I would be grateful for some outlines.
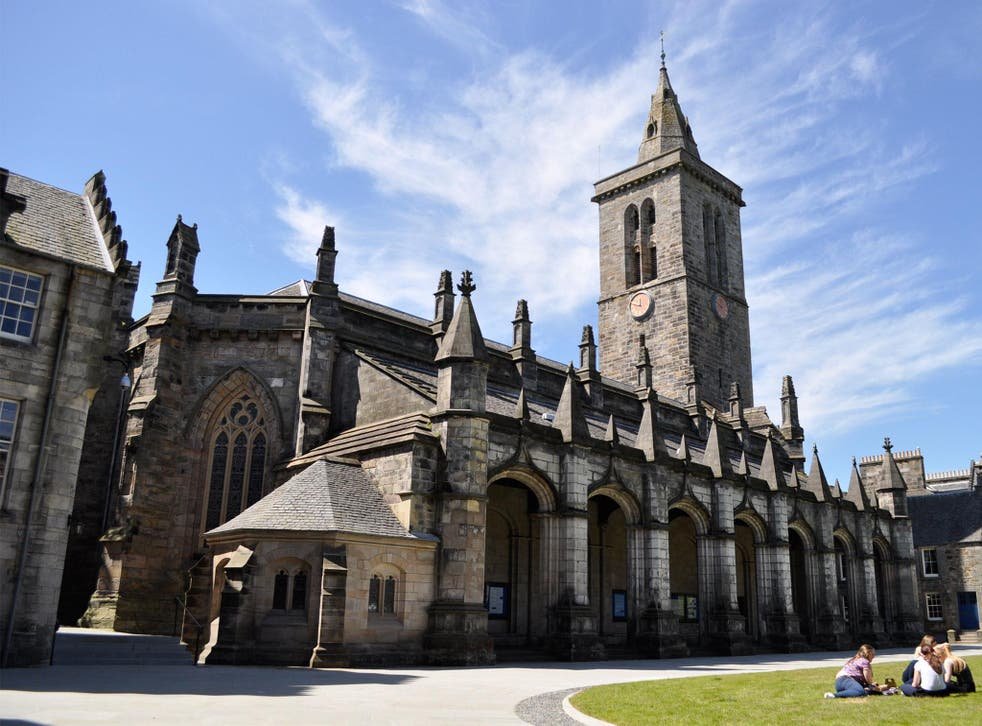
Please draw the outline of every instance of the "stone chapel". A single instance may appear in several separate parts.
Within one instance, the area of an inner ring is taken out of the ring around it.
[[[807,465],[793,379],[783,378],[780,422],[754,403],[740,220],[742,189],[703,161],[663,62],[634,165],[597,182],[600,271],[598,327],[584,326],[576,364],[563,365],[535,354],[529,306],[518,300],[510,343],[485,340],[471,302],[481,280],[440,273],[432,318],[424,319],[347,294],[335,284],[336,231],[325,228],[313,277],[261,295],[202,294],[193,286],[199,231],[178,217],[166,245],[166,262],[148,315],[132,323],[126,348],[133,388],[124,402],[117,457],[94,445],[82,454],[109,466],[113,518],[92,556],[70,545],[65,587],[81,577],[99,581],[74,604],[84,623],[140,633],[180,633],[206,663],[344,665],[413,663],[483,664],[528,651],[565,659],[797,650],[916,641],[921,629],[906,492],[888,444],[875,477],[855,470],[847,493],[827,481],[816,449]],[[79,482],[79,492],[100,490],[106,479]]]

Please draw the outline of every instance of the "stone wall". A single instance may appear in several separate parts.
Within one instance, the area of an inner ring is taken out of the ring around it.
[[[68,531],[89,406],[102,378],[113,303],[113,275],[4,249],[5,263],[44,276],[44,288],[35,336],[31,343],[0,338],[4,374],[0,381],[0,396],[20,402],[19,413],[8,477],[0,514],[0,568],[5,584],[0,621],[5,634],[16,580],[20,579],[10,650],[6,655],[8,665],[36,665],[48,662],[53,641]],[[63,312],[68,305],[67,330],[59,370],[54,369]],[[52,377],[56,380],[48,432],[42,450],[42,433]],[[27,535],[28,549],[22,572],[18,568],[34,488],[33,519]],[[33,479],[39,456],[43,458],[40,479]]]

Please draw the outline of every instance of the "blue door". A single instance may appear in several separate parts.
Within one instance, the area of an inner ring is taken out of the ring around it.
[[[978,630],[980,625],[977,595],[975,592],[958,592],[957,597],[959,616],[959,625],[961,630]]]

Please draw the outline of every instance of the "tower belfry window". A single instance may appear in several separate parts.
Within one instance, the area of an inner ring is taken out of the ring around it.
[[[728,288],[728,276],[727,255],[726,234],[724,221],[722,215],[717,208],[714,218],[714,229],[717,258],[717,278],[719,286],[725,290]]]
[[[626,207],[624,219],[624,254],[625,276],[624,283],[627,288],[638,284],[642,281],[641,256],[639,251],[640,239],[640,224],[641,218],[637,207],[633,204]]]

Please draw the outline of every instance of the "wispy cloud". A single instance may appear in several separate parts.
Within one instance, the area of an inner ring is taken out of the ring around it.
[[[500,49],[501,45],[488,36],[480,27],[480,22],[488,19],[482,16],[477,5],[468,5],[465,10],[463,3],[458,3],[452,8],[439,0],[405,0],[399,3],[400,7],[413,15],[441,40],[467,53],[486,54]]]
[[[775,406],[781,374],[795,373],[808,427],[840,431],[886,416],[910,401],[911,383],[924,374],[980,358],[982,322],[963,315],[964,302],[942,291],[936,264],[886,220],[875,222],[882,200],[934,170],[930,144],[914,135],[901,147],[882,142],[882,120],[853,112],[857,100],[877,97],[890,73],[889,45],[868,28],[837,25],[824,9],[799,9],[764,27],[754,3],[676,2],[661,19],[669,35],[669,66],[684,109],[689,112],[703,158],[746,188],[744,239],[759,402]],[[574,351],[576,324],[592,320],[596,288],[596,210],[587,203],[595,178],[633,163],[657,62],[655,43],[645,44],[601,72],[582,72],[536,49],[509,52],[472,19],[434,0],[408,0],[400,5],[456,51],[470,49],[475,60],[470,75],[414,105],[374,69],[383,64],[366,52],[357,32],[335,25],[310,5],[301,6],[312,35],[265,33],[288,68],[313,121],[325,132],[336,166],[366,175],[392,210],[375,224],[388,225],[371,244],[343,250],[353,260],[343,284],[350,292],[416,310],[429,296],[442,266],[474,268],[481,289],[476,299],[485,333],[504,338],[515,297],[528,297],[539,330],[565,329],[565,350]],[[316,245],[313,219],[328,211],[314,193],[280,184],[277,213],[291,231],[285,252],[299,256],[304,234]],[[540,350],[559,344],[539,337]]]

